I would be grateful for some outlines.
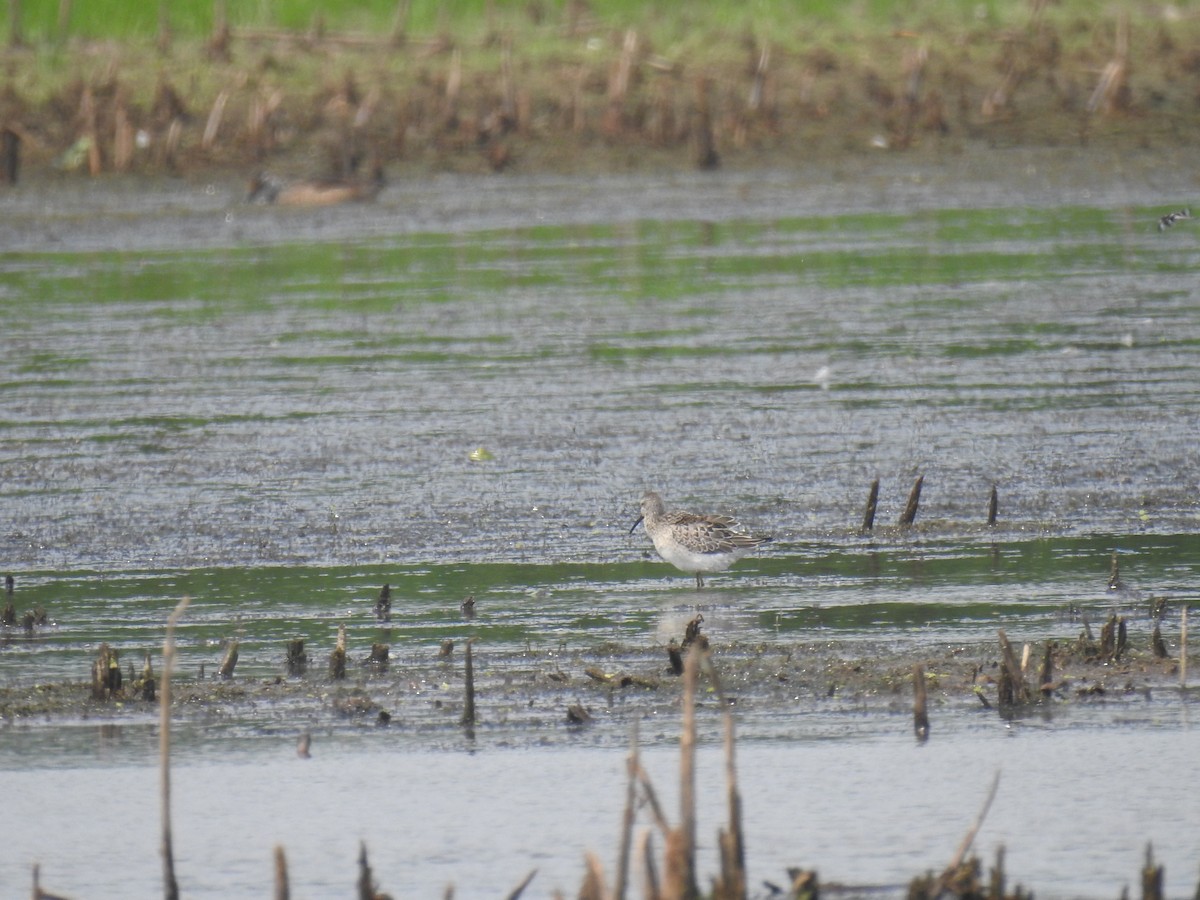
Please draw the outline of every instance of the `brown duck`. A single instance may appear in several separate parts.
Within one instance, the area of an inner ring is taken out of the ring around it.
[[[302,181],[285,184],[265,173],[257,173],[251,180],[247,194],[247,202],[302,207],[329,206],[352,202],[373,201],[386,183],[381,168],[375,167],[370,178],[363,180],[320,180]]]

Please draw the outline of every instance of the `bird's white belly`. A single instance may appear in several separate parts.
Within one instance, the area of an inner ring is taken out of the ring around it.
[[[663,559],[682,571],[689,573],[710,573],[723,571],[745,554],[746,550],[736,550],[727,552],[701,553],[689,550],[670,538],[654,541],[656,550]]]

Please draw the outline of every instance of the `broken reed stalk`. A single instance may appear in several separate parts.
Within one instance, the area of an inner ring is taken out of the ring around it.
[[[276,845],[274,853],[275,871],[274,894],[274,900],[289,900],[290,894],[286,858],[284,848],[280,845]]]
[[[92,667],[92,697],[96,700],[107,700],[122,689],[122,675],[119,664],[119,653],[111,648],[107,643],[102,643]],[[32,619],[27,615],[27,631],[32,631]]]
[[[1100,646],[1099,653],[1101,658],[1106,661],[1112,660],[1115,655],[1117,616],[1113,613],[1106,622],[1101,631]]]
[[[1116,45],[1113,58],[1109,60],[1102,72],[1099,80],[1086,106],[1087,113],[1091,115],[1097,112],[1111,113],[1123,104],[1122,95],[1127,87],[1129,63],[1129,16],[1123,13],[1117,23]]]
[[[745,900],[747,894],[744,839],[742,825],[742,803],[737,784],[735,747],[736,737],[731,705],[725,695],[718,675],[709,654],[704,651],[704,663],[722,710],[724,737],[727,801],[728,829],[720,829],[718,835],[721,864],[721,876],[714,886],[713,895],[726,900]]]
[[[520,897],[536,875],[539,869],[535,868],[530,871],[520,883],[507,895],[506,900],[519,900]]]
[[[941,896],[948,888],[948,882],[958,870],[965,859],[997,793],[1001,773],[997,770],[983,805],[976,818],[966,832],[950,864],[943,872],[930,896],[935,897]]]
[[[929,735],[930,725],[927,708],[927,693],[924,668],[921,664],[916,664],[913,671],[914,687],[914,731],[919,742],[927,741]]]
[[[14,586],[14,577],[10,574],[5,577],[6,589],[5,606],[2,613],[0,613],[0,625],[9,626],[14,626],[16,623],[16,618],[15,607],[13,602]]]
[[[232,679],[238,659],[238,651],[239,643],[236,639],[231,641],[223,661],[218,671],[219,678],[227,680]]]
[[[761,47],[753,81],[747,104],[750,111],[757,113],[763,107],[767,72],[769,67],[771,48],[769,42]]]
[[[1029,693],[1011,646],[1004,630],[1000,628],[998,632],[1002,656],[1002,677],[998,695],[1000,707],[1022,705],[1029,702]]]
[[[1146,859],[1141,875],[1143,900],[1164,900],[1163,884],[1164,872],[1164,866],[1155,864],[1152,844],[1148,843],[1146,849]]]
[[[164,642],[163,663],[160,697],[160,794],[162,821],[161,826],[161,851],[163,860],[164,892],[165,900],[178,900],[179,891],[174,868],[170,808],[170,716],[171,696],[170,681],[175,662],[175,648],[174,635],[176,626],[190,602],[190,598],[184,597],[176,606],[168,618]]]
[[[994,484],[991,489],[988,507],[987,524],[990,528],[996,525],[998,510],[998,491]]]
[[[1187,645],[1188,631],[1188,608],[1186,604],[1182,607],[1181,616],[1180,657],[1180,688],[1186,688],[1187,676],[1187,667],[1188,649]]]
[[[1048,694],[1052,690],[1053,678],[1053,655],[1052,651],[1053,645],[1048,641],[1044,653],[1039,675],[1039,681],[1040,689],[1044,694]]]
[[[1169,655],[1164,641],[1162,637],[1161,625],[1156,621],[1152,635],[1151,641],[1153,656],[1157,659],[1165,659]]]
[[[382,672],[386,672],[389,666],[390,650],[389,645],[380,643],[373,643],[368,662],[376,671]]]
[[[381,589],[376,601],[374,612],[377,620],[387,622],[391,620],[391,593],[390,584],[385,583]]]
[[[698,685],[701,654],[689,653],[685,660],[682,723],[680,745],[680,825],[667,834],[667,867],[665,893],[668,897],[692,900],[699,895],[695,869],[696,826],[695,787],[695,749],[696,735],[695,704]]]
[[[657,825],[666,836],[671,830],[648,775],[638,759],[637,770],[638,781],[644,793],[645,798]]]
[[[345,668],[346,664],[346,632],[344,623],[338,625],[338,634],[336,644],[330,658],[330,677],[336,680],[344,679],[346,674]]]
[[[872,483],[865,509],[860,531],[863,533],[872,532],[877,508],[880,485],[880,481],[877,477]]]
[[[201,140],[201,147],[206,151],[211,150],[215,143],[222,123],[225,109],[229,99],[229,89],[222,89],[218,94],[210,111]]]
[[[920,474],[917,478],[911,490],[904,510],[899,520],[899,525],[903,527],[908,527],[912,525],[915,519],[918,509],[923,481],[924,476]]]
[[[142,699],[148,702],[154,702],[156,698],[156,683],[153,672],[150,653],[147,651],[145,654],[144,664],[141,679],[141,685]]]
[[[359,900],[375,900],[378,895],[378,886],[374,879],[368,860],[367,850],[365,842],[360,842],[359,875],[357,886]]]
[[[465,651],[465,696],[463,713],[461,719],[461,725],[471,731],[476,722],[475,693],[472,647],[475,639],[471,638],[467,641]]]
[[[298,677],[305,674],[308,660],[305,651],[303,638],[297,638],[288,642],[286,646],[286,667],[288,676]]]
[[[654,861],[651,831],[645,830],[640,833],[638,845],[638,856],[644,861],[643,880],[643,896],[651,900],[658,900],[662,896],[656,867]]]
[[[128,105],[124,89],[120,88],[117,95],[114,114],[113,167],[116,172],[127,172],[132,164],[135,146],[134,129],[130,121]]]
[[[594,852],[588,850],[585,854],[585,879],[578,895],[579,900],[603,900],[607,897],[602,864]]]
[[[615,883],[613,893],[614,900],[624,900],[627,885],[633,829],[636,813],[636,800],[637,776],[639,764],[638,729],[636,719],[631,730],[631,742],[627,765],[627,783],[625,805],[622,816],[622,825]]]

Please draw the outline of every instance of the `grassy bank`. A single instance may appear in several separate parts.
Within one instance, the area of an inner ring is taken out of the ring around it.
[[[302,0],[244,5],[74,4],[41,0],[10,7],[0,100],[0,125],[19,137],[22,170],[155,173],[270,166],[287,172],[348,176],[368,157],[388,170],[520,171],[792,165],[814,156],[890,151],[958,152],[982,144],[1076,145],[1082,142],[1117,142],[1135,148],[1185,144],[1200,136],[1200,17],[1176,11],[1153,16],[1118,3],[1099,10],[1078,0],[1053,5],[948,0],[806,4],[802,16],[790,2],[637,5],[629,0],[511,3],[469,0],[436,4],[376,0],[347,7]]]
[[[353,4],[330,3],[325,0],[268,0],[250,5],[217,1],[197,4],[135,3],[123,0],[82,4],[63,0],[23,0],[4,22],[6,43],[16,33],[35,44],[70,39],[135,41],[154,38],[164,21],[180,38],[205,39],[222,18],[235,28],[276,28],[306,30],[319,21],[334,31],[360,31],[377,34],[402,21],[414,35],[428,36],[447,30],[465,37],[482,28],[518,29],[570,16],[591,18],[607,27],[637,27],[659,31],[659,36],[684,34],[694,29],[750,29],[785,41],[788,35],[823,27],[885,29],[905,23],[920,27],[927,22],[952,27],[1009,27],[1018,24],[1028,13],[1027,3],[971,0],[813,0],[800,6],[787,0],[759,0],[750,4],[716,0],[690,4],[628,0],[535,0],[529,3],[512,0],[417,0],[361,0]],[[1094,13],[1093,5],[1073,0],[1058,6],[1061,15],[1088,18]]]

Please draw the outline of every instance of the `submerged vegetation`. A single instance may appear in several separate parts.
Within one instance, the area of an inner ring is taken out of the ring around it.
[[[299,1],[262,4],[76,4],[45,0],[11,6],[0,95],[0,128],[7,178],[51,168],[88,172],[185,173],[208,168],[246,169],[266,165],[309,174],[346,176],[369,158],[390,171],[587,171],[652,167],[799,165],[815,157],[882,151],[960,152],[976,144],[1174,146],[1194,143],[1200,66],[1195,49],[1200,22],[1164,7],[1157,18],[1118,4],[1096,11],[1084,2],[979,3],[950,0],[805,4],[803,14],[787,3],[636,4],[625,0],[509,3],[480,0],[433,4],[382,1],[344,6]]]

